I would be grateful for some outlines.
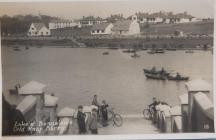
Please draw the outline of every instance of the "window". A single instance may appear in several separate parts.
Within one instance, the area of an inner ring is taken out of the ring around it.
[[[102,33],[104,33],[104,30],[101,30]]]
[[[33,30],[34,30],[34,28],[30,28]]]
[[[101,30],[97,30],[97,33],[101,32],[99,31]]]
[[[31,35],[31,32],[29,32],[29,35]]]
[[[93,31],[92,29],[92,33],[95,33],[94,29]]]
[[[48,32],[45,33],[48,35]]]

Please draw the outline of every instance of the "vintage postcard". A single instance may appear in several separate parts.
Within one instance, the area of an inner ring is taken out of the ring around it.
[[[213,80],[213,60],[214,54],[213,50],[214,34],[214,0],[148,0],[108,1],[68,1],[62,2],[58,1],[32,2],[0,2],[1,40],[2,86],[2,121],[1,125],[2,131],[2,136],[50,136],[65,135],[69,136],[98,135],[120,135],[165,134],[206,133],[211,134],[215,133],[214,123]]]

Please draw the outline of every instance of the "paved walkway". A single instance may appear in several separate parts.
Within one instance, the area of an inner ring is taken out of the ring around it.
[[[128,116],[123,116],[123,126],[119,127],[113,126],[111,123],[109,126],[101,128],[99,128],[99,134],[103,135],[103,134],[107,135],[112,134],[152,134],[159,133],[158,129],[153,125],[151,121],[147,120],[144,119],[142,115],[126,115]]]

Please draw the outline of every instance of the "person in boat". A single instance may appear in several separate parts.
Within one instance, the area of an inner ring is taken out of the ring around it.
[[[181,76],[177,71],[176,78],[181,78]]]
[[[165,71],[163,67],[162,68],[160,72],[160,75],[163,75],[161,76],[165,75]]]
[[[83,106],[79,105],[81,106],[78,106],[77,121],[79,130],[79,134],[85,134],[87,132],[86,128],[86,124],[85,121],[86,115],[87,114],[83,113]]]
[[[105,100],[102,101],[101,110],[102,116],[103,126],[107,126],[108,125],[107,121],[108,123],[108,109],[107,109],[109,106],[106,102]]]
[[[151,72],[155,72],[156,71],[156,67],[154,65],[151,70]]]

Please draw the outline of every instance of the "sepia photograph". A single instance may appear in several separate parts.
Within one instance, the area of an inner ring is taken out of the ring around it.
[[[2,121],[1,125],[2,131],[2,136],[38,136],[77,135],[81,136],[92,135],[121,135],[158,134],[215,133],[214,123],[213,66],[214,53],[213,49],[214,35],[214,0],[128,0],[114,1],[108,0],[106,1],[78,1],[4,2],[0,2],[1,57],[2,79]]]

